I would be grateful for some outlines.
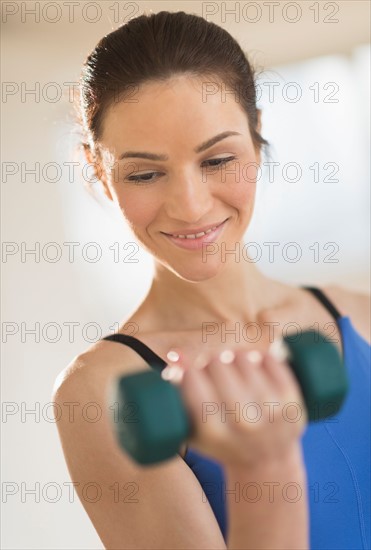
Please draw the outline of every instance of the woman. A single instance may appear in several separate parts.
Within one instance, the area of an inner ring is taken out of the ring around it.
[[[224,30],[196,15],[163,12],[138,17],[103,38],[85,62],[82,76],[81,119],[86,134],[85,151],[88,160],[94,163],[106,196],[117,203],[134,235],[155,258],[155,275],[149,291],[138,310],[121,324],[117,341],[103,339],[75,358],[56,381],[55,402],[75,401],[82,407],[91,402],[99,404],[104,415],[96,422],[90,422],[82,415],[58,420],[58,427],[68,467],[80,498],[106,548],[323,548],[370,548],[370,509],[369,494],[370,386],[368,297],[335,286],[322,289],[298,288],[267,278],[242,253],[244,235],[252,219],[256,187],[256,174],[265,140],[260,135],[260,114],[256,108],[253,70],[237,42]],[[143,470],[116,445],[106,409],[106,390],[117,375],[150,368],[155,360],[165,367],[163,377],[178,383],[195,425],[195,434],[173,459]],[[347,365],[351,388],[345,404],[336,418],[308,425],[300,389],[277,346],[289,322],[303,330],[316,326],[334,340]],[[262,415],[257,422],[247,422],[233,414],[201,416],[202,405],[212,403],[225,413],[246,402],[259,404]],[[295,422],[282,415],[285,405],[295,402],[302,413]],[[254,327],[259,337],[243,337],[244,327]],[[130,337],[129,324],[139,327],[135,337]],[[277,403],[272,418],[266,403]]]

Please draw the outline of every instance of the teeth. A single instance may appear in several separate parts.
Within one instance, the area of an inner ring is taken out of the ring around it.
[[[219,226],[216,226],[204,232],[200,232],[196,234],[182,235],[177,235],[173,234],[172,236],[174,237],[181,238],[193,239],[198,238],[207,234],[216,229]]]

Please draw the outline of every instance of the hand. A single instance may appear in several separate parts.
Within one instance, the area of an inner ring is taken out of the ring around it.
[[[190,354],[177,349],[178,357],[174,354],[167,357],[175,359],[175,377],[171,378],[171,366],[163,370],[162,377],[178,384],[193,425],[193,434],[188,442],[191,447],[230,466],[247,466],[254,468],[264,463],[269,464],[281,459],[295,447],[307,424],[307,413],[299,385],[289,366],[280,354],[273,355],[273,350],[265,353],[249,349],[208,351],[203,348],[201,353],[196,356],[194,351]]]

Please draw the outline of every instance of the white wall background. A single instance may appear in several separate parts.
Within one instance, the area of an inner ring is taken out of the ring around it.
[[[70,121],[71,105],[65,97],[55,102],[48,100],[46,84],[55,81],[64,90],[63,83],[77,81],[81,63],[100,37],[116,26],[107,2],[103,6],[103,15],[95,25],[76,17],[71,24],[65,16],[57,23],[21,21],[21,12],[10,17],[3,26],[2,59],[2,81],[15,84],[14,95],[3,96],[2,111],[2,282],[2,519],[2,548],[7,549],[87,549],[103,547],[76,496],[68,493],[69,479],[51,412],[47,407],[56,374],[93,341],[107,333],[137,306],[151,281],[152,259],[141,249],[135,256],[137,263],[114,262],[111,247],[117,241],[123,254],[123,244],[134,241],[120,215],[108,201],[97,202],[84,190],[82,177],[69,181],[63,162],[72,161],[73,138]],[[324,284],[332,282],[369,292],[369,148],[369,42],[366,2],[341,2],[337,25],[313,24],[307,10],[300,21],[290,25],[279,16],[271,23],[263,18],[258,25],[213,19],[224,26],[270,69],[261,78],[263,121],[263,135],[272,143],[272,161],[279,162],[276,179],[270,184],[265,171],[260,182],[257,209],[245,242],[260,242],[263,254],[259,267],[271,276],[296,284]],[[199,2],[142,3],[139,10],[181,9],[201,13]],[[60,180],[52,183],[53,169],[39,179],[23,173],[39,161],[41,170],[52,161],[63,167]],[[283,244],[294,241],[299,244],[303,257],[294,264],[282,258]],[[89,241],[99,244],[103,257],[94,264],[83,258],[82,249]],[[296,184],[283,180],[282,171],[291,161],[301,166],[302,176]],[[37,82],[46,93],[37,100],[29,94],[22,100],[21,89],[34,87]],[[326,243],[337,243],[336,263],[325,262]],[[269,260],[264,242],[279,242],[273,264]],[[331,172],[326,163],[337,165],[337,182],[323,181]],[[295,87],[283,87],[294,81],[302,96],[296,103],[286,100],[294,97]],[[77,242],[74,260],[69,262],[67,242]],[[40,260],[20,252],[40,246]],[[267,82],[277,83],[273,102],[269,102]],[[52,261],[56,248],[46,246],[53,241],[63,253],[59,261]],[[336,84],[335,104],[324,101],[335,88],[325,86],[332,82]],[[314,262],[311,246],[318,241],[320,261]],[[314,181],[313,163],[320,167],[319,182]],[[74,335],[70,338],[66,323],[76,323]],[[319,102],[314,101],[313,87],[318,82]],[[36,409],[36,415],[26,414],[26,409]],[[24,492],[36,488],[35,495]],[[36,335],[25,332],[36,328]],[[95,334],[93,324],[102,331]],[[15,175],[5,172],[13,167]]]

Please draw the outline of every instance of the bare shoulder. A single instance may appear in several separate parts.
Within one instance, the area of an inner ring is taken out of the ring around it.
[[[118,375],[150,368],[148,364],[131,348],[116,342],[100,340],[92,345],[87,350],[76,356],[70,362],[58,375],[55,381],[53,389],[53,395],[57,396],[62,392],[80,390],[84,391],[88,389],[94,390],[94,386],[98,388],[103,386],[111,379]],[[88,387],[85,386],[88,381]],[[80,387],[84,384],[84,388]]]
[[[202,487],[188,465],[178,456],[153,468],[141,468],[118,446],[112,425],[112,417],[107,404],[107,391],[111,377],[151,368],[132,348],[110,341],[99,341],[85,352],[75,357],[56,380],[53,400],[62,412],[56,423],[66,463],[78,495],[105,548],[138,549],[144,548],[153,549],[163,548],[184,549],[209,548],[226,549],[223,538],[209,502],[199,499]],[[87,499],[86,488],[93,484],[97,488],[98,500]],[[65,405],[74,405],[66,410]],[[185,525],[188,529],[178,528]]]
[[[371,297],[368,293],[358,292],[336,285],[321,287],[322,291],[340,312],[344,316],[348,316],[351,320],[353,325],[365,340],[371,343]]]

